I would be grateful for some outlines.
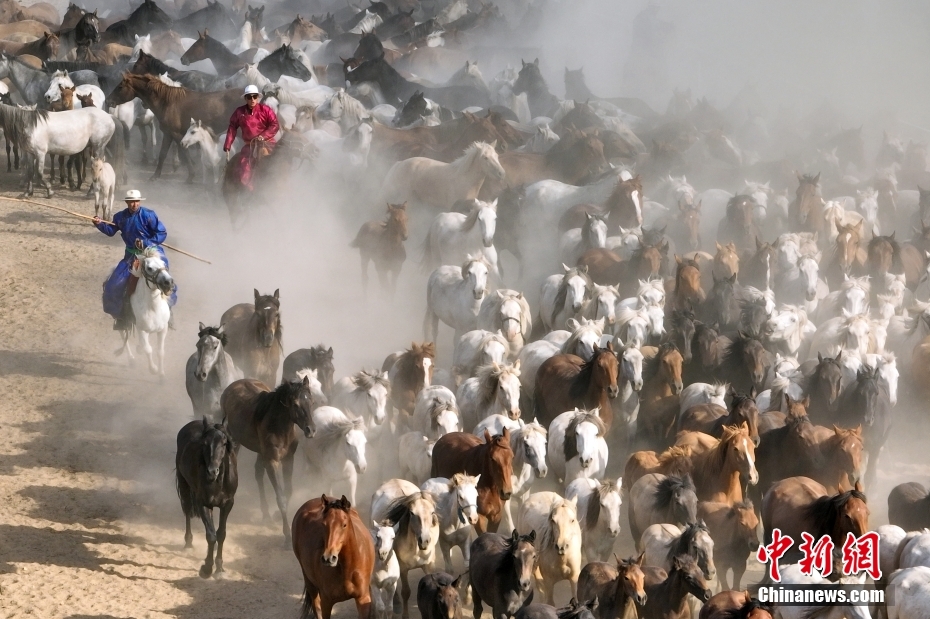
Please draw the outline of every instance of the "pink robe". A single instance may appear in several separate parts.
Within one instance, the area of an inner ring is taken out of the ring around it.
[[[229,150],[234,142],[237,130],[241,129],[245,144],[239,154],[236,162],[239,181],[252,192],[252,171],[251,149],[252,141],[259,137],[263,138],[269,148],[273,148],[275,143],[274,139],[279,129],[278,119],[274,111],[267,105],[260,103],[251,112],[246,104],[237,108],[231,117],[224,147],[225,150]]]

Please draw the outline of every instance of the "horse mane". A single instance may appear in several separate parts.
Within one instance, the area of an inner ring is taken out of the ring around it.
[[[577,426],[582,423],[587,422],[594,424],[598,432],[598,436],[604,436],[606,433],[606,427],[604,423],[600,418],[598,414],[598,409],[596,408],[591,411],[583,410],[577,410],[566,428],[563,449],[564,458],[566,462],[578,455],[576,439]]]
[[[497,390],[503,377],[509,374],[519,377],[519,370],[510,365],[488,364],[478,368],[476,372],[476,376],[478,380],[479,392],[478,391],[480,406],[485,406],[491,403],[495,399]]]
[[[671,318],[671,326],[674,328],[679,328],[682,323],[686,321],[695,322],[695,317],[694,312],[690,310],[673,310]]]
[[[744,355],[749,344],[754,341],[762,342],[757,335],[749,333],[740,332],[737,337],[732,339],[731,343],[726,349],[723,355],[721,366],[721,372],[724,376],[730,373],[737,374],[736,370],[744,365]]]
[[[346,418],[333,421],[318,429],[317,438],[326,441],[340,438],[346,436],[351,430],[359,430],[364,431],[364,420],[361,418],[352,418],[346,417]]]
[[[686,474],[682,476],[669,475],[659,482],[654,493],[654,504],[656,509],[663,509],[669,506],[675,493],[681,490],[697,492],[690,474]]]
[[[469,475],[466,473],[455,473],[449,480],[449,486],[450,490],[464,485],[470,483],[473,485],[477,485],[477,477]]]
[[[661,366],[661,360],[672,351],[678,351],[677,345],[672,342],[664,342],[659,346],[657,351],[653,358],[645,360],[643,368],[643,378],[645,382],[657,375]]]
[[[760,610],[773,614],[773,607],[769,604],[761,602],[756,597],[751,597],[750,600],[740,607],[722,609],[718,611],[719,615],[719,619],[747,619],[753,611]],[[819,610],[815,606],[814,611]],[[831,607],[822,607],[828,609]]]
[[[390,384],[388,379],[383,377],[382,374],[374,370],[361,370],[351,377],[352,383],[358,391],[368,391],[379,384],[387,388]]]
[[[471,168],[479,157],[488,149],[494,151],[490,147],[490,145],[484,142],[474,142],[466,148],[462,155],[452,161],[449,165],[455,165],[463,168],[467,170]]]
[[[813,522],[814,531],[829,532],[835,523],[841,511],[851,499],[857,499],[867,504],[866,494],[854,489],[831,496],[825,496],[817,498],[809,505],[804,508],[804,515]]]
[[[584,602],[579,602],[573,598],[570,602],[568,606],[562,607],[555,610],[558,619],[572,619],[579,616],[587,608],[587,604]]]
[[[582,398],[591,382],[596,363],[599,357],[604,354],[612,355],[616,354],[606,348],[595,348],[594,354],[590,360],[586,361],[582,364],[578,373],[572,382],[569,389],[569,396],[575,399]]]
[[[283,381],[278,387],[273,390],[262,393],[258,395],[254,415],[254,423],[258,423],[271,413],[276,406],[281,404],[288,398],[296,395],[304,385],[301,381]]]
[[[576,266],[564,274],[561,280],[555,297],[551,320],[553,322],[563,308],[568,291],[568,283],[575,275],[584,278],[586,290],[589,291],[593,285],[593,282],[586,272],[582,271]]]
[[[667,559],[670,563],[677,555],[689,554],[689,548],[694,541],[698,534],[702,531],[709,533],[706,525],[699,523],[688,523],[684,528],[681,534],[670,546],[667,555]]]
[[[722,470],[726,460],[728,451],[727,446],[737,437],[744,433],[740,426],[723,426],[722,435],[715,446],[707,453],[707,457],[698,460],[695,464],[695,475],[706,479],[712,477],[717,473]],[[748,431],[746,434],[748,439]]]
[[[471,201],[472,205],[471,209],[467,215],[461,227],[462,231],[469,231],[474,227],[478,220],[478,216],[482,207],[481,206],[481,202],[476,199]]]
[[[756,205],[755,199],[750,195],[742,194],[738,194],[730,198],[726,206],[726,213],[728,218],[732,217],[733,209],[744,202],[749,202]]]
[[[754,399],[747,394],[739,393],[734,393],[731,402],[730,406],[730,410],[736,410],[737,406],[748,400],[754,402]]]
[[[268,303],[274,305],[277,311],[275,330],[275,338],[283,350],[283,326],[281,321],[280,300],[272,295],[260,295],[255,301],[254,307],[258,307],[259,304]]]
[[[604,479],[600,481],[598,486],[590,496],[588,502],[585,515],[585,528],[588,530],[593,530],[599,520],[601,508],[600,504],[600,500],[613,491],[620,492],[620,488],[616,480]]]
[[[411,372],[415,370],[415,359],[419,356],[426,357],[433,359],[435,355],[435,345],[431,342],[427,342],[422,344],[412,343],[411,348],[407,350],[396,359],[395,366],[397,369],[397,374],[399,375]]]
[[[815,385],[818,381],[819,373],[818,371],[821,365],[826,364],[832,364],[838,367],[842,372],[842,366],[837,357],[833,358],[829,357],[822,357],[822,361],[820,361],[809,376],[802,377],[801,384],[804,393],[809,393],[814,389]]]
[[[574,347],[580,339],[583,330],[593,326],[591,324],[597,321],[589,321],[588,323],[580,324],[578,329],[573,330],[571,334],[562,347],[561,351],[569,351],[574,349]]]
[[[435,397],[431,399],[427,412],[430,422],[430,426],[432,430],[436,430],[438,427],[437,422],[439,414],[447,410],[450,410],[459,414],[455,402],[450,402],[439,397]]]
[[[220,333],[220,327],[207,326],[198,332],[198,339],[202,339],[206,336],[211,336],[216,338],[220,341],[222,346],[226,347],[228,339],[225,332]]]
[[[515,541],[512,537],[505,537],[504,548],[508,555],[513,553],[521,542],[527,542],[534,546],[535,546],[535,542],[536,534],[535,536],[535,530],[528,534],[519,535]]]
[[[429,501],[435,510],[437,502],[436,498],[433,494],[428,492],[419,491],[408,495],[399,497],[390,503],[385,520],[389,521],[392,525],[399,525],[398,537],[404,536],[407,532],[409,527],[411,512],[411,506],[417,501],[421,499]]]
[[[187,96],[187,89],[183,87],[176,87],[167,85],[155,76],[151,74],[141,75],[126,73],[123,78],[132,81],[142,82],[152,91],[154,95],[165,100],[168,104],[177,104]]]

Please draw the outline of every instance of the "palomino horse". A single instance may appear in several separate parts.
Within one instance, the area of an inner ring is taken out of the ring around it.
[[[821,194],[819,183],[820,177],[819,173],[815,176],[797,174],[799,184],[794,201],[789,205],[789,218],[792,230],[808,232],[821,232],[824,224],[823,211],[825,204]]]
[[[636,616],[636,609],[634,604],[641,607],[647,600],[647,595],[644,589],[644,575],[641,567],[645,554],[640,554],[637,558],[619,559],[615,554],[616,566],[602,562],[589,562],[581,571],[578,581],[578,595],[583,599],[597,599],[601,602],[595,612],[596,619],[612,619]]]
[[[292,526],[294,553],[301,567],[305,585],[301,619],[319,618],[330,619],[334,604],[350,599],[355,599],[359,619],[369,619],[371,608],[370,582],[374,566],[375,552],[371,535],[355,510],[344,496],[340,499],[324,496],[307,501],[295,514]]]
[[[370,221],[363,224],[350,246],[359,249],[361,262],[363,291],[367,294],[368,282],[368,263],[374,262],[382,290],[393,295],[396,290],[397,279],[406,257],[404,243],[408,237],[406,202],[402,204],[387,204],[387,221]]]
[[[503,513],[503,502],[511,498],[513,471],[512,464],[514,455],[510,445],[510,429],[504,429],[503,434],[492,437],[489,431],[485,430],[483,439],[468,433],[457,432],[446,434],[437,441],[433,451],[431,477],[442,477],[451,478],[457,473],[480,476],[477,487],[479,492],[478,501],[479,521],[474,528],[480,533],[487,531],[496,531],[500,524]]]
[[[554,605],[554,588],[556,583],[562,580],[569,580],[573,598],[577,598],[577,589],[578,579],[582,565],[582,534],[577,515],[577,498],[566,499],[553,492],[538,492],[529,496],[522,506],[520,516],[521,528],[535,530],[539,537],[536,588],[539,593],[545,596],[546,603]]]
[[[718,440],[699,432],[682,432],[678,436],[675,444],[692,446],[693,475],[698,497],[706,501],[727,501],[733,503],[743,500],[743,477],[751,485],[757,484],[759,478],[755,463],[755,446],[750,435],[748,426],[745,422],[738,426],[724,426],[722,437]]]
[[[521,536],[515,528],[509,539],[492,532],[480,534],[471,545],[471,561],[469,565],[469,580],[474,602],[473,619],[481,619],[484,602],[492,606],[492,617],[511,617],[532,600],[534,572],[538,556],[538,552],[534,546],[537,536],[535,530]]]
[[[504,180],[505,172],[498,159],[495,142],[490,144],[479,142],[474,143],[458,159],[448,164],[423,157],[414,157],[400,161],[391,167],[382,185],[382,195],[389,204],[407,201],[428,206],[439,211],[452,211],[455,203],[460,200],[471,200],[476,198],[486,178],[493,177]]]
[[[265,520],[270,522],[270,515],[265,497],[263,478],[266,472],[276,494],[276,500],[282,519],[285,538],[290,542],[290,530],[287,523],[287,505],[291,492],[291,483],[294,456],[298,446],[297,427],[310,439],[317,433],[312,414],[313,403],[309,380],[306,376],[302,382],[285,382],[273,390],[255,379],[242,379],[231,384],[221,397],[221,407],[228,421],[230,433],[237,443],[256,453],[255,476],[258,485],[261,509]]]
[[[591,360],[586,362],[580,357],[568,354],[559,354],[545,361],[537,372],[534,396],[537,417],[543,425],[547,426],[561,413],[575,408],[592,409],[599,406],[602,420],[609,431],[612,421],[612,412],[611,401],[620,393],[617,381],[619,373],[619,363],[611,341],[606,348],[595,347],[594,354]]]
[[[126,351],[131,363],[134,358],[129,342],[132,328],[138,331],[140,349],[148,356],[150,372],[164,376],[164,345],[170,318],[170,309],[168,305],[168,298],[175,286],[174,281],[168,271],[164,260],[156,247],[148,247],[138,259],[138,265],[130,269],[133,276],[142,280],[142,285],[137,285],[129,297],[133,315],[133,326],[126,330],[121,331],[123,345],[116,354]],[[149,333],[155,333],[157,338],[154,349],[149,342]]]
[[[390,384],[390,390],[391,402],[396,409],[410,415],[414,413],[417,396],[421,390],[431,384],[433,373],[433,362],[435,355],[435,346],[433,342],[427,342],[419,344],[413,342],[408,350],[390,355],[382,366],[382,371],[387,371]]]
[[[681,374],[683,362],[682,355],[673,343],[664,343],[658,349],[654,357],[647,361],[643,374],[643,386],[640,392],[640,421],[641,435],[657,446],[665,446],[669,441],[670,435],[679,411],[679,395],[683,387]]]
[[[222,550],[226,535],[226,523],[234,503],[235,493],[238,487],[237,454],[238,449],[229,432],[226,420],[221,424],[211,424],[205,415],[202,420],[191,421],[180,430],[177,437],[176,470],[177,491],[186,520],[185,548],[192,548],[191,518],[196,515],[203,519],[208,545],[208,553],[200,572],[201,578],[207,578],[213,573],[214,559],[214,550],[216,546],[215,574],[219,578],[223,572]],[[219,528],[214,526],[213,508],[220,508]]]
[[[234,381],[243,377],[224,348],[227,342],[224,325],[217,327],[209,327],[200,322],[196,350],[188,359],[185,372],[187,392],[191,400],[195,416],[205,416],[218,420],[221,416],[220,399],[224,390]]]
[[[835,548],[841,548],[846,540],[847,534],[851,533],[857,538],[869,530],[869,510],[866,503],[866,497],[857,483],[856,489],[832,495],[822,485],[807,477],[791,477],[775,483],[766,491],[761,510],[765,544],[771,543],[773,530],[777,528],[785,535],[797,539],[802,539],[802,532],[807,532],[816,539],[826,535],[832,539]]]
[[[282,331],[278,288],[272,295],[260,295],[256,288],[254,292],[254,304],[237,304],[223,314],[220,323],[224,324],[228,342],[227,351],[246,377],[258,379],[267,385],[276,385],[278,370],[283,354]]]
[[[705,523],[714,541],[714,562],[718,569],[718,579],[725,588],[728,571],[733,569],[733,587],[738,589],[747,566],[747,558],[758,550],[759,542],[757,530],[759,521],[751,501],[746,500],[735,504],[723,502],[699,502],[698,514]]]

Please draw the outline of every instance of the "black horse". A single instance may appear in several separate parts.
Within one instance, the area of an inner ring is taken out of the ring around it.
[[[196,37],[200,31],[207,30],[216,38],[220,40],[225,40],[235,37],[239,32],[240,28],[237,24],[232,12],[219,1],[213,2],[207,1],[207,6],[191,13],[179,19],[173,24],[172,29],[179,34],[186,37]]]
[[[102,44],[113,43],[119,43],[130,46],[135,45],[135,35],[142,36],[146,34],[159,33],[172,28],[174,23],[171,17],[166,13],[152,0],[143,0],[142,4],[132,12],[128,18],[111,24],[101,36]]]
[[[185,548],[192,548],[191,518],[196,515],[201,518],[205,526],[208,545],[208,553],[199,573],[202,578],[208,578],[214,573],[219,577],[223,572],[222,550],[226,534],[227,519],[234,504],[235,495],[238,485],[237,458],[238,446],[230,435],[226,420],[221,424],[210,424],[205,416],[202,421],[192,421],[185,425],[177,435],[176,476],[177,491],[186,520]],[[219,528],[214,525],[213,508],[220,508]],[[216,551],[214,572],[214,547]]]
[[[548,86],[539,69],[539,61],[537,57],[531,64],[521,60],[522,66],[517,79],[513,86],[513,92],[518,95],[526,92],[532,117],[544,116],[552,118],[559,107],[559,99],[549,91]]]
[[[532,531],[526,535],[520,535],[515,528],[510,538],[494,533],[483,533],[471,544],[470,551],[469,580],[473,596],[474,619],[480,619],[483,609],[483,602],[492,605],[492,615],[497,618],[505,616],[512,616],[522,607],[532,602],[533,596],[533,584],[537,553],[535,546],[536,532]]]
[[[875,479],[879,457],[891,430],[891,418],[892,406],[888,386],[881,377],[878,369],[864,364],[858,371],[856,381],[848,389],[839,408],[841,414],[840,423],[843,427],[855,427],[862,424],[864,444],[869,456],[865,474],[865,487],[871,487]]]
[[[311,70],[301,61],[296,51],[288,44],[284,44],[258,63],[258,70],[269,79],[276,82],[283,75],[288,75],[306,81],[312,78]]]

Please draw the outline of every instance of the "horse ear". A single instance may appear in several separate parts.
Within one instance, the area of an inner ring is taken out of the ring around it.
[[[756,387],[753,385],[750,390],[750,391],[749,395],[751,399],[755,400],[757,393]]]
[[[608,350],[611,352],[614,352],[614,349],[612,341],[609,340],[607,343],[606,348]]]
[[[509,443],[511,437],[509,428],[505,427],[502,434],[503,438],[505,442]]]
[[[800,402],[805,408],[806,409],[809,407],[810,403],[810,397],[809,395],[805,395],[804,399]]]
[[[516,528],[512,531],[512,534],[511,539],[513,543],[516,543],[519,539],[519,534]]]
[[[205,414],[202,418],[203,428],[204,431],[208,430],[210,426],[210,422]]]
[[[864,491],[863,487],[860,481],[858,480],[857,480],[854,485],[854,490],[860,493]]]
[[[570,270],[571,272],[571,268],[566,265],[564,264],[566,263],[562,263],[562,266],[565,273],[568,273]]]
[[[199,322],[199,331],[203,331],[206,327],[206,326],[203,322]]]
[[[823,357],[821,353],[819,351],[817,355],[818,359],[818,363],[822,363],[823,361]]]
[[[490,443],[492,438],[489,429],[485,428],[484,433],[484,437],[485,443],[489,444]]]
[[[257,289],[253,289],[254,295],[256,301],[256,303],[260,296],[260,295]]]
[[[460,586],[461,580],[464,576],[464,572],[463,574],[459,576],[452,581],[451,585],[453,588],[457,588]]]
[[[528,540],[532,543],[535,543],[536,537],[536,532],[534,528],[527,536]]]
[[[790,396],[787,391],[783,393],[785,401],[786,407],[790,408],[792,401],[791,397]]]
[[[279,299],[279,289],[276,289],[273,294],[273,298],[277,300]]]
[[[645,552],[642,552],[637,558],[635,561],[636,565],[642,566],[644,560]]]

